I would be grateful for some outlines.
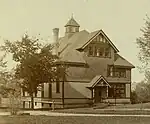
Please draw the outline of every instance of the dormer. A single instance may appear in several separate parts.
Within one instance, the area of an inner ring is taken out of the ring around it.
[[[70,38],[74,33],[79,32],[79,29],[80,25],[76,22],[74,18],[72,17],[65,26],[66,29],[65,34],[66,35]]]

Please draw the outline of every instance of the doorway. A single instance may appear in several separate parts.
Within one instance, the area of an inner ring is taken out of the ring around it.
[[[101,89],[100,87],[95,87],[94,92],[95,90],[94,94],[94,98],[96,103],[101,102],[102,98],[102,94]]]
[[[97,86],[94,88],[94,97],[95,103],[103,102],[103,98],[104,100],[107,96],[107,87],[103,86],[105,87]]]

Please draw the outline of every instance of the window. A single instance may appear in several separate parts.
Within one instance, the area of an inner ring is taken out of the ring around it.
[[[97,56],[97,47],[95,45],[94,50],[94,56]]]
[[[91,56],[105,57],[110,57],[110,48],[107,48],[99,47],[95,45],[91,46],[89,46],[89,48],[88,55]]]
[[[98,36],[97,38],[96,36],[96,41],[100,41],[100,36]]]
[[[101,41],[103,41],[103,36],[101,34],[99,37],[99,41],[103,42]]]
[[[57,79],[56,84],[56,93],[60,93],[60,83]]]
[[[25,108],[25,101],[23,101],[23,108]]]
[[[35,97],[37,97],[37,92],[35,92]]]
[[[125,84],[121,83],[117,83],[115,84],[111,84],[111,88],[108,89],[108,97],[111,98],[125,98]]]
[[[104,54],[104,48],[99,48],[99,55],[101,58]]]
[[[90,56],[93,55],[93,49],[90,45],[89,47],[89,54]]]
[[[22,87],[22,93],[24,97],[25,95],[25,91]]]
[[[52,98],[52,84],[49,84],[49,98]]]
[[[108,96],[109,98],[113,98],[114,94],[114,89],[112,88],[108,88]]]
[[[79,32],[79,28],[77,26],[75,29],[75,32]]]
[[[108,76],[121,78],[125,78],[126,76],[126,69],[122,68],[116,68],[113,66],[108,66]]]
[[[42,98],[44,98],[44,84],[42,84],[41,95]]]
[[[110,57],[110,48],[105,48],[105,57]]]

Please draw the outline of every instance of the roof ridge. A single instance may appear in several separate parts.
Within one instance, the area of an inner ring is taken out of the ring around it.
[[[65,27],[70,26],[80,27],[80,26],[73,17],[67,22],[67,25],[66,23]]]

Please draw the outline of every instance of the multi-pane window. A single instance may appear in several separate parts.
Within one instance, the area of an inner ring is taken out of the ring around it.
[[[117,68],[113,66],[108,66],[108,76],[114,77],[125,78],[126,76],[126,69],[124,68]]]
[[[108,90],[108,97],[111,98],[125,98],[126,94],[125,96],[125,84],[121,83],[117,83],[115,84],[110,84],[111,86]]]
[[[109,58],[110,56],[110,48],[98,47],[94,45],[93,46],[89,46],[89,53],[88,51],[89,56],[91,56],[104,57]]]

